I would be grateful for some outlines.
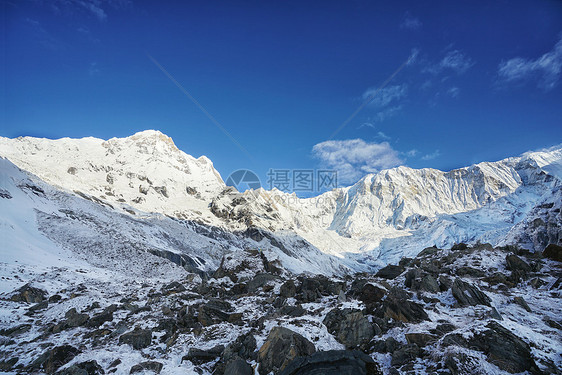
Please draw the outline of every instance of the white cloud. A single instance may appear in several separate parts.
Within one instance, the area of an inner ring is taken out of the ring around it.
[[[435,151],[429,154],[424,155],[421,159],[426,161],[428,160],[432,160],[438,158],[441,154],[439,150],[435,150]]]
[[[399,157],[399,153],[391,147],[388,142],[375,143],[373,142],[367,142],[361,139],[352,139],[348,140],[332,140],[319,143],[314,146],[312,150],[313,156],[320,160],[323,167],[332,169],[337,171],[339,181],[345,183],[354,183],[366,174],[376,172],[382,169],[391,168],[403,164],[403,160]]]
[[[377,137],[380,138],[384,140],[388,140],[391,138],[383,132],[381,131],[380,131],[377,133]]]
[[[440,63],[439,66],[444,69],[451,69],[460,74],[465,72],[474,65],[473,61],[460,51],[458,50],[454,50],[447,53]]]
[[[408,157],[414,157],[418,155],[419,151],[417,149],[413,149],[409,151],[404,154]]]
[[[395,115],[402,109],[402,105],[398,105],[398,106],[389,107],[377,113],[375,116],[376,121],[382,122],[383,121],[394,116]]]
[[[423,25],[421,21],[416,17],[413,16],[408,12],[407,11],[402,20],[399,26],[403,29],[415,30],[419,30],[422,26]]]
[[[447,94],[451,96],[453,98],[457,98],[460,93],[460,89],[457,87],[452,87],[447,90]]]
[[[498,76],[505,82],[522,82],[533,79],[538,79],[538,87],[545,90],[549,90],[555,87],[558,83],[562,70],[562,39],[556,43],[552,50],[535,59],[528,59],[520,57],[516,57],[500,63],[498,67]]]
[[[380,108],[388,106],[390,104],[403,98],[407,95],[407,85],[403,84],[404,85],[397,85],[381,88],[370,88],[365,91],[362,96],[364,100],[368,101],[369,105]]]

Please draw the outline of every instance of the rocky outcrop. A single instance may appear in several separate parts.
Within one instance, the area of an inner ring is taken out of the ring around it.
[[[471,306],[482,305],[491,306],[491,301],[489,297],[484,293],[480,291],[477,287],[463,281],[459,278],[456,278],[452,286],[452,293],[455,298],[460,306]]]
[[[364,348],[374,336],[374,330],[372,325],[362,312],[360,311],[349,309],[332,309],[326,316],[323,323],[331,334],[334,335],[337,341],[345,345],[347,349],[360,348]]]
[[[152,336],[152,332],[147,329],[136,329],[124,334],[119,337],[119,344],[127,344],[136,349],[142,349],[147,347],[151,344]]]
[[[377,375],[382,374],[373,359],[367,355],[359,351],[351,351],[334,350],[328,351],[318,352],[306,357],[299,357],[292,361],[279,375]]]
[[[272,371],[277,372],[281,371],[294,359],[299,356],[307,356],[315,352],[315,348],[313,344],[301,335],[286,328],[280,327],[274,327],[270,332],[266,340],[258,352],[259,374],[265,375]]]

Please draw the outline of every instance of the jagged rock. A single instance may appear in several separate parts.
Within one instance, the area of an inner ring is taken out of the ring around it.
[[[248,291],[251,293],[255,293],[256,290],[262,287],[271,281],[275,280],[279,277],[266,273],[258,273],[252,279],[247,282]]]
[[[309,277],[299,276],[300,284],[297,288],[297,293],[296,298],[302,302],[314,302],[323,296],[334,295],[338,295],[342,288],[341,283],[335,282],[326,277],[321,275],[318,275],[314,277]]]
[[[421,279],[419,288],[420,290],[432,293],[438,293],[440,292],[440,288],[438,283],[436,279],[432,276],[428,274],[425,274]]]
[[[431,334],[425,333],[408,333],[404,335],[408,343],[409,344],[416,344],[420,347],[424,347],[425,346],[429,343],[434,341],[438,338],[437,337]]]
[[[70,327],[78,327],[83,325],[87,322],[89,318],[89,314],[82,314],[77,312],[76,308],[72,308],[65,313],[66,320],[66,324]]]
[[[46,300],[47,292],[43,290],[30,286],[30,284],[26,284],[18,289],[10,298],[11,301],[17,302],[38,303],[42,302]]]
[[[430,330],[431,333],[436,335],[440,337],[450,332],[455,330],[456,328],[453,324],[449,323],[440,323],[442,324],[438,324],[435,328]]]
[[[45,373],[50,374],[54,373],[57,369],[69,362],[77,355],[81,353],[78,349],[72,346],[68,345],[63,345],[54,348],[45,352],[39,357],[31,363],[30,368],[32,370],[43,370]]]
[[[543,257],[560,262],[562,262],[562,246],[555,244],[549,244],[544,250],[542,254],[544,256]]]
[[[138,350],[148,347],[151,343],[152,337],[152,332],[147,329],[136,329],[124,334],[119,337],[119,344],[127,344]]]
[[[153,373],[159,374],[163,368],[163,364],[159,362],[153,361],[146,361],[133,366],[132,366],[129,373],[131,374],[139,372],[150,371],[155,372]]]
[[[163,293],[166,295],[174,294],[175,293],[180,293],[186,291],[186,289],[183,285],[176,281],[175,281],[165,285],[162,289]]]
[[[94,360],[90,360],[76,364],[57,372],[57,375],[101,375],[105,373],[101,366]]]
[[[0,330],[0,336],[4,336],[13,337],[30,330],[32,326],[31,324],[20,324],[9,328],[1,329]]]
[[[292,361],[279,375],[373,375],[377,375],[382,374],[373,359],[367,355],[359,351],[332,350],[315,353],[307,357],[299,357]]]
[[[397,367],[404,365],[409,362],[414,360],[421,355],[421,351],[417,344],[407,344],[393,352],[392,356],[391,365]]]
[[[392,337],[388,337],[388,338],[384,340],[380,340],[374,343],[372,349],[377,352],[382,353],[392,353],[398,349],[401,345],[399,342]]]
[[[480,369],[480,364],[478,359],[470,356],[466,353],[453,351],[445,354],[444,359],[444,363],[446,368],[454,375],[477,374],[482,373]]]
[[[273,328],[270,332],[266,340],[258,352],[259,374],[265,375],[272,371],[277,372],[282,370],[295,358],[299,356],[307,356],[315,352],[315,348],[313,344],[301,335],[286,328],[277,326]]]
[[[486,327],[487,329],[480,332],[476,332],[469,342],[470,347],[484,352],[487,356],[487,360],[505,371],[512,373],[516,373],[528,371],[534,374],[540,373],[533,359],[529,345],[497,322],[491,320]]]
[[[225,349],[222,355],[223,361],[227,362],[237,357],[239,357],[245,360],[254,360],[256,356],[255,351],[257,347],[256,339],[251,333],[247,333],[238,337],[235,341],[229,344]]]
[[[301,305],[292,306],[288,305],[284,305],[286,306],[282,306],[278,311],[278,314],[282,316],[285,315],[293,317],[298,317],[303,315],[307,312],[306,311]]]
[[[404,271],[404,267],[396,265],[388,265],[376,272],[376,276],[379,277],[387,279],[394,279],[398,276]]]
[[[104,309],[101,313],[97,314],[90,318],[86,324],[86,326],[95,328],[99,328],[103,323],[114,320],[113,319],[113,313],[116,311],[117,307],[116,305],[111,305]]]
[[[370,283],[366,283],[358,294],[358,298],[367,305],[380,302],[385,295],[387,291],[383,289]]]
[[[515,254],[511,254],[506,256],[506,258],[507,268],[512,271],[518,271],[525,275],[531,272],[531,268],[529,264],[516,255]]]
[[[17,363],[18,363],[19,359],[18,357],[14,357],[9,359],[4,360],[0,360],[0,371],[4,371],[7,372],[12,370]]]
[[[415,281],[420,279],[422,274],[420,269],[418,268],[414,268],[409,270],[408,270],[405,275],[405,285],[408,289],[409,288],[417,289],[417,283],[415,283]]]
[[[483,271],[472,267],[467,266],[463,266],[463,267],[458,268],[455,273],[458,276],[468,276],[478,278],[484,277],[487,274]]]
[[[451,250],[464,250],[468,249],[468,245],[464,243],[461,242],[461,243],[456,244],[451,247]]]
[[[191,348],[190,349],[187,355],[183,356],[182,361],[185,360],[191,361],[193,364],[198,365],[212,361],[220,357],[222,354],[225,348],[223,345],[219,345],[209,349],[205,349]]]
[[[295,284],[293,280],[289,280],[287,281],[281,285],[279,295],[282,297],[287,298],[291,298],[295,296],[296,294],[296,288]]]
[[[247,362],[240,358],[237,358],[227,363],[224,371],[224,375],[254,375],[254,370]]]
[[[452,288],[452,293],[455,298],[461,306],[473,306],[481,304],[482,305],[491,306],[491,302],[490,298],[476,287],[465,282],[458,278],[454,282]]]
[[[372,325],[366,317],[360,311],[349,309],[336,309],[338,308],[332,310],[328,313],[323,321],[323,323],[331,334],[334,335],[337,341],[345,345],[347,349],[358,348],[363,348],[374,337],[374,330]]]
[[[384,301],[381,309],[377,310],[380,317],[390,318],[396,321],[407,322],[420,322],[424,320],[430,320],[422,305],[408,300],[409,294],[404,290],[397,288],[392,288]]]
[[[241,314],[230,313],[233,309],[231,304],[227,302],[216,299],[212,299],[205,304],[200,305],[198,309],[198,320],[201,325],[205,327],[223,322],[233,322],[241,320]]]

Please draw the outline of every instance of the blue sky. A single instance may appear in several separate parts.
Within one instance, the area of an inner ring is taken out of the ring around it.
[[[254,170],[266,185],[268,169],[336,169],[341,184],[349,184],[367,173],[399,165],[447,170],[486,160],[496,160],[562,142],[562,3],[558,1],[433,1],[424,6],[418,1],[327,1],[317,2],[211,1],[151,2],[145,1],[56,0],[2,2],[3,44],[0,136],[30,135],[50,138],[95,136],[105,138],[128,136],[140,130],[158,129],[172,137],[179,148],[194,156],[208,155],[224,178],[240,167]],[[151,60],[149,55],[221,125],[214,122]]]

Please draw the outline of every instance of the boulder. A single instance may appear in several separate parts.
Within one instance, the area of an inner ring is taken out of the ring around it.
[[[34,361],[29,366],[31,370],[42,370],[48,374],[52,374],[59,368],[72,360],[76,355],[80,354],[80,350],[72,346],[68,345],[62,345],[49,350],[45,352],[39,357]]]
[[[84,314],[78,313],[76,309],[72,308],[73,309],[68,310],[65,315],[66,319],[66,324],[70,327],[78,327],[83,325],[87,322],[89,318],[89,314]]]
[[[434,335],[426,333],[408,333],[404,335],[408,343],[409,344],[416,344],[420,347],[424,347],[425,346],[429,343],[436,341],[438,337]]]
[[[543,256],[544,257],[555,261],[562,262],[562,246],[555,244],[549,244],[544,250],[542,254]]]
[[[225,365],[224,375],[254,375],[254,370],[247,362],[240,358],[236,358]]]
[[[101,375],[105,373],[101,366],[94,360],[90,360],[76,364],[57,372],[57,375]]]
[[[152,332],[147,329],[135,329],[135,330],[128,332],[124,334],[119,337],[119,344],[127,344],[138,350],[150,346],[152,338]]]
[[[358,348],[364,348],[374,336],[375,333],[372,325],[366,317],[360,311],[351,309],[339,309],[337,308],[330,311],[326,316],[323,323],[327,328],[329,333],[335,336],[337,341],[345,345],[347,349]]]
[[[101,312],[102,313],[97,314],[90,318],[86,324],[86,326],[93,328],[99,328],[103,323],[114,320],[113,319],[113,313],[117,310],[117,306],[115,305],[111,305],[107,307]]]
[[[376,272],[376,276],[379,277],[387,279],[394,279],[398,276],[404,271],[404,267],[397,265],[388,265]]]
[[[516,272],[520,272],[525,275],[531,272],[531,268],[529,264],[516,255],[514,254],[510,254],[506,256],[506,258],[507,268],[512,271]]]
[[[286,328],[277,326],[271,330],[266,340],[258,352],[259,374],[265,375],[272,371],[276,373],[283,370],[292,360],[299,356],[307,356],[315,352],[315,348],[313,344],[301,335]]]
[[[198,365],[212,361],[220,357],[225,349],[223,345],[219,345],[209,349],[203,349],[191,348],[187,355],[183,356],[182,361],[187,360],[192,362],[193,364]]]
[[[430,293],[439,293],[440,291],[440,287],[436,279],[432,276],[428,274],[425,274],[421,279],[419,289]]]
[[[159,374],[163,368],[163,364],[159,362],[153,361],[146,361],[133,366],[132,366],[129,373],[131,374],[141,372],[150,371]]]
[[[453,282],[452,293],[455,298],[461,306],[471,306],[482,305],[491,306],[491,300],[486,294],[482,292],[476,287],[465,282],[458,278]]]
[[[46,300],[47,292],[43,290],[36,288],[32,287],[28,284],[25,285],[18,289],[14,293],[10,298],[11,301],[17,302],[38,303],[42,302]]]
[[[532,312],[531,308],[529,306],[523,297],[518,296],[513,299],[513,302],[517,304],[527,311],[528,312]]]
[[[238,337],[235,341],[229,344],[225,349],[222,355],[223,361],[227,362],[238,357],[247,360],[255,360],[256,356],[255,352],[257,347],[256,339],[251,333],[247,333]]]
[[[382,373],[372,358],[359,351],[332,350],[328,351],[318,352],[306,357],[299,357],[292,361],[279,375],[374,375],[378,375]]]
[[[398,288],[392,288],[384,302],[381,312],[382,313],[382,317],[394,319],[395,321],[408,322],[420,322],[426,320],[430,320],[422,305],[408,300],[409,294],[405,291]]]
[[[386,294],[386,290],[374,285],[370,283],[366,283],[361,289],[359,293],[358,298],[367,305],[380,302],[385,295]]]
[[[293,280],[288,280],[283,284],[281,285],[279,294],[281,297],[288,298],[294,297],[296,294],[296,288],[295,284]]]
[[[399,367],[414,360],[421,355],[421,351],[417,344],[407,344],[393,352],[392,356],[391,365],[397,367]]]

